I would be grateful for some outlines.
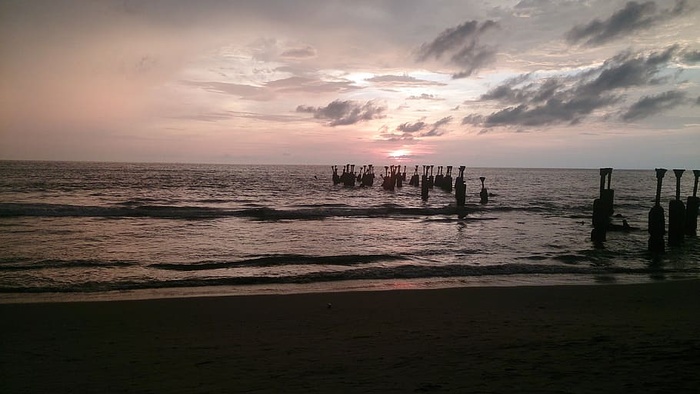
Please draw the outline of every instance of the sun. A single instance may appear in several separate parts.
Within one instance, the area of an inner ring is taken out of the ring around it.
[[[391,151],[388,156],[392,158],[402,158],[407,156],[410,155],[410,151],[403,149],[399,149],[397,150]]]

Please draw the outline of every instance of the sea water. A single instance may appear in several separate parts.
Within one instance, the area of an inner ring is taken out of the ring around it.
[[[39,162],[5,161],[0,162],[0,301],[181,296],[213,294],[279,293],[346,290],[376,290],[485,285],[493,286],[640,282],[700,277],[700,243],[693,237],[658,258],[647,254],[647,215],[655,199],[656,181],[654,170],[613,170],[611,188],[615,190],[613,225],[626,219],[634,230],[609,232],[602,248],[590,242],[593,200],[598,197],[600,177],[597,169],[520,169],[466,168],[467,216],[459,219],[454,194],[435,188],[423,202],[420,189],[408,185],[389,192],[381,187],[380,167],[373,187],[332,185],[331,166],[290,166]],[[668,201],[675,197],[675,179],[670,171],[662,190],[662,204],[668,213]],[[693,177],[691,172],[682,179],[682,199],[692,194]],[[487,204],[480,204],[481,175],[491,195]],[[414,172],[409,164],[408,177]]]

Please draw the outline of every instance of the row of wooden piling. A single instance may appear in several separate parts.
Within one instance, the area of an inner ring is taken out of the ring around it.
[[[681,199],[681,179],[685,169],[673,169],[676,180],[676,190],[675,199],[669,202],[668,245],[672,247],[681,245],[684,242],[685,236],[697,236],[697,219],[700,200],[697,196],[698,185],[698,181],[700,177],[700,170],[693,170],[694,180],[693,195],[687,197],[687,205],[685,205]],[[661,204],[660,198],[662,183],[667,170],[662,168],[656,168],[657,186],[655,204],[651,209],[649,213],[649,226],[648,231],[650,235],[648,247],[649,251],[653,254],[665,253],[665,247],[664,236],[666,232],[665,217],[663,208]]]
[[[419,174],[419,165],[416,165],[408,185],[421,188],[421,196],[422,200],[428,200],[430,190],[437,187],[449,193],[453,191],[452,172],[453,166],[438,166],[435,173],[435,165],[422,165],[422,174]],[[345,164],[340,175],[338,166],[332,166],[332,179],[334,185],[342,184],[348,187],[353,187],[357,184],[363,187],[372,186],[375,176],[373,164],[359,167],[359,171],[355,173],[355,165]],[[383,177],[382,188],[392,191],[402,187],[407,178],[407,167],[403,165],[403,172],[400,165],[384,166],[385,171]],[[459,174],[454,183],[456,193],[457,207],[465,207],[466,185],[464,177],[465,166],[459,166]],[[480,177],[481,184],[480,201],[483,205],[488,203],[488,191],[485,186],[485,177]]]
[[[673,169],[676,179],[676,192],[675,199],[669,202],[668,246],[680,246],[684,241],[685,236],[697,236],[697,219],[700,200],[697,196],[698,182],[700,175],[700,170],[693,170],[694,180],[693,195],[688,197],[686,206],[681,199],[681,178],[685,169]],[[600,168],[600,181],[599,198],[595,199],[593,205],[593,229],[591,233],[591,239],[595,244],[600,245],[606,240],[606,234],[611,225],[610,221],[613,211],[614,190],[610,188],[612,172],[613,168]],[[649,213],[648,220],[648,231],[649,235],[648,246],[649,253],[660,254],[665,252],[665,243],[666,226],[665,213],[661,203],[662,182],[667,170],[662,168],[656,168],[656,174],[657,184],[655,202]],[[623,230],[629,229],[627,222],[623,220]]]

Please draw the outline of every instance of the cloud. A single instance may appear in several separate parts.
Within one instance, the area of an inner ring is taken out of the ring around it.
[[[300,59],[311,58],[316,57],[316,49],[310,46],[304,46],[306,47],[295,48],[291,48],[286,50],[282,52],[280,56],[284,58],[291,58]]]
[[[581,42],[589,46],[594,46],[603,44],[638,30],[648,29],[662,21],[681,14],[687,7],[686,2],[683,0],[677,2],[674,8],[657,12],[657,7],[655,1],[648,1],[643,3],[639,3],[634,1],[627,2],[625,6],[621,9],[612,14],[609,18],[604,20],[596,19],[586,24],[576,26],[567,32],[565,36],[568,42],[574,44]]]
[[[472,114],[463,118],[462,123],[482,126],[488,128],[498,126],[541,126],[565,123],[576,124],[596,110],[609,108],[622,101],[621,92],[631,88],[641,88],[659,84],[659,74],[663,65],[671,61],[678,50],[675,45],[662,51],[643,54],[622,53],[608,60],[601,66],[576,75],[558,76],[536,80],[532,74],[525,74],[507,81],[481,96],[481,101],[496,101],[508,106],[488,115]],[[646,102],[639,104],[640,108],[649,108],[657,112],[680,104],[673,95],[665,95],[650,103]],[[638,116],[634,110],[628,116]]]
[[[439,82],[420,79],[406,75],[382,75],[366,79],[367,81],[383,85],[398,86],[444,86],[447,84]]]
[[[315,78],[311,78],[295,76],[266,82],[260,86],[214,81],[180,81],[181,84],[189,86],[199,87],[210,92],[233,95],[247,100],[262,101],[269,101],[277,98],[280,94],[295,93],[343,93],[361,88],[353,85],[352,81],[345,80],[335,81],[325,81]]]
[[[422,93],[422,94],[418,96],[414,95],[408,97],[407,100],[425,100],[442,101],[446,99],[442,98],[439,98],[438,96],[431,94]]]
[[[686,100],[686,95],[684,92],[676,91],[669,91],[653,96],[645,96],[635,103],[623,114],[622,119],[625,121],[631,121],[641,119],[676,107],[685,104]]]
[[[409,122],[403,123],[396,127],[395,131],[399,133],[389,132],[388,127],[384,127],[380,135],[386,140],[395,141],[410,141],[418,138],[431,137],[435,137],[443,135],[448,132],[443,128],[453,120],[453,116],[447,116],[431,124],[426,122],[422,119],[413,123]]]
[[[424,129],[424,128],[428,126],[429,125],[422,121],[420,121],[413,123],[409,123],[407,122],[397,126],[396,130],[405,133],[413,133]]]
[[[327,124],[332,127],[344,125],[349,125],[384,117],[383,113],[387,107],[379,105],[373,100],[362,103],[351,100],[342,101],[337,99],[324,107],[317,107],[301,105],[297,107],[296,112],[313,114],[315,119],[327,119],[331,121]]]
[[[682,59],[685,63],[692,64],[699,62],[700,62],[700,50],[695,50],[693,51],[687,51],[683,53]]]
[[[452,75],[455,80],[469,76],[479,69],[494,61],[496,50],[490,47],[479,45],[479,38],[487,31],[499,27],[498,23],[492,20],[488,20],[480,24],[477,20],[472,20],[455,27],[446,29],[431,42],[422,44],[417,52],[417,59],[422,62],[431,58],[442,60],[444,56],[449,56],[448,63],[458,66],[462,70]]]

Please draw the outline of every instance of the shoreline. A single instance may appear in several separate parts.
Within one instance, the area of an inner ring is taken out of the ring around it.
[[[70,302],[100,302],[212,297],[275,295],[281,296],[303,294],[386,291],[409,290],[434,290],[456,288],[482,288],[580,286],[648,284],[679,281],[700,280],[697,275],[676,275],[669,277],[645,274],[603,275],[592,275],[588,276],[559,274],[543,276],[523,275],[514,274],[506,276],[436,277],[434,278],[359,280],[333,281],[297,284],[292,283],[226,286],[167,287],[162,288],[84,292],[48,292],[0,293],[0,305],[7,304],[57,303]]]
[[[700,386],[700,337],[696,334],[700,323],[700,280],[680,280],[646,284],[571,286],[471,287],[441,289],[177,298],[122,301],[19,304],[0,304],[0,314],[6,318],[0,329],[0,391],[7,393],[40,392],[299,392],[622,392],[691,392]]]

